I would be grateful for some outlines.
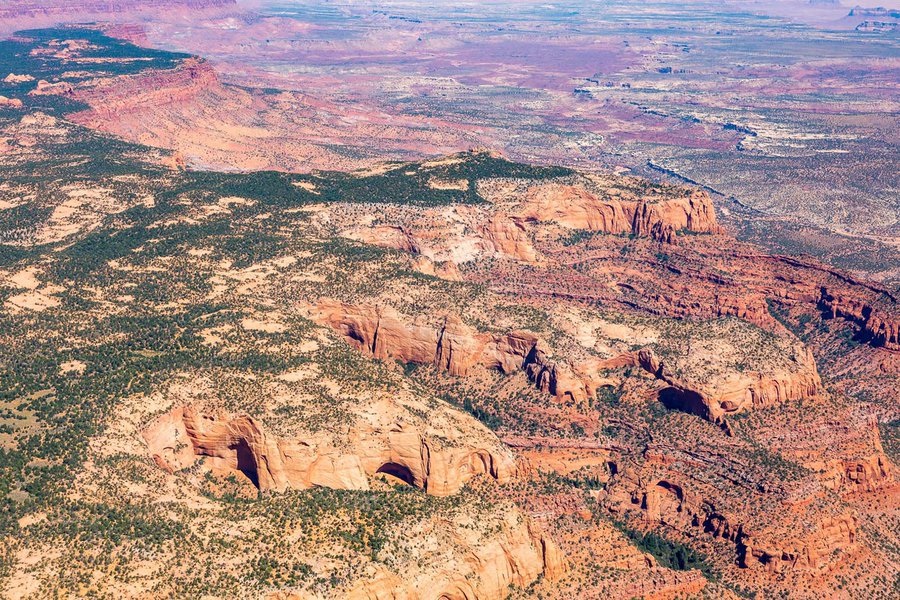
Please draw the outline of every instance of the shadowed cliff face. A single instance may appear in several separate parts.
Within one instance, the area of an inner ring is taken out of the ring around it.
[[[585,402],[597,398],[598,389],[612,384],[606,373],[610,368],[638,367],[668,386],[659,391],[658,397],[664,406],[697,415],[715,423],[723,423],[726,416],[794,401],[815,399],[822,387],[813,356],[806,350],[796,350],[801,359],[795,362],[790,370],[722,375],[720,380],[696,384],[689,379],[681,379],[649,348],[604,359],[590,359],[583,362],[574,362],[553,359],[553,349],[535,334],[526,331],[501,334],[480,333],[465,325],[455,316],[448,316],[439,328],[410,324],[409,319],[389,309],[353,305],[327,300],[305,309],[311,319],[332,328],[360,350],[377,359],[395,359],[405,363],[432,365],[455,376],[467,376],[476,367],[496,369],[505,374],[523,371],[537,388],[561,401]],[[691,357],[683,356],[679,362],[689,363]]]
[[[264,136],[270,123],[253,121],[257,103],[293,106],[290,95],[232,89],[202,61],[152,54],[73,28],[3,42],[24,66],[0,82],[0,235],[0,584],[14,598],[57,588],[61,595],[274,597],[449,598],[730,596],[729,588],[810,598],[883,590],[897,575],[896,527],[897,305],[893,292],[811,260],[763,254],[718,228],[713,200],[704,192],[627,177],[517,164],[484,150],[381,166],[368,172],[300,174],[192,171],[182,156],[105,137],[65,119],[65,111],[83,100],[92,105],[77,117],[129,128],[147,117],[145,102],[162,106],[174,122],[205,104],[208,124],[247,127],[224,150],[259,151],[239,144],[244,134]],[[274,137],[260,137],[294,160],[293,147]],[[201,132],[202,143],[219,144],[221,138]]]
[[[509,482],[516,475],[516,466],[507,454],[482,448],[438,448],[419,432],[409,426],[398,424],[386,429],[352,430],[353,450],[348,451],[318,446],[314,440],[279,439],[267,433],[254,419],[244,416],[228,419],[218,419],[188,407],[174,409],[151,425],[143,434],[155,463],[171,473],[189,468],[200,458],[208,457],[207,465],[214,472],[243,474],[260,492],[277,492],[321,486],[336,489],[369,490],[368,478],[378,473],[384,473],[436,496],[455,494],[469,479],[486,474],[501,483]]]

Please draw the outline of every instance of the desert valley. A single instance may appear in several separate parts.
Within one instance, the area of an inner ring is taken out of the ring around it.
[[[23,0],[0,6],[0,598],[216,598],[400,600],[895,598],[900,594],[900,163],[900,10],[825,2],[508,2],[216,0]]]

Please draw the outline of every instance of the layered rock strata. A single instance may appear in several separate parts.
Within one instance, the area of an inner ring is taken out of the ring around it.
[[[608,359],[592,359],[571,365],[554,359],[548,345],[532,332],[518,331],[504,334],[480,333],[467,326],[454,316],[448,316],[440,327],[412,324],[391,308],[352,305],[332,300],[324,300],[306,309],[309,317],[317,323],[329,326],[358,349],[377,359],[395,359],[405,363],[429,364],[457,376],[465,376],[476,366],[499,370],[504,373],[523,371],[539,389],[560,399],[580,402],[596,397],[598,388],[613,383],[605,374],[608,370],[623,367],[639,367],[667,385],[660,392],[660,400],[669,407],[689,412],[716,423],[724,423],[725,416],[795,400],[816,398],[822,385],[811,353],[806,351],[801,365],[791,372],[748,372],[703,386],[676,377],[651,349],[644,349]]]
[[[580,186],[553,182],[531,187],[528,191],[518,217],[532,221],[553,222],[568,228],[613,234],[628,234],[640,237],[651,237],[659,241],[673,243],[677,232],[706,233],[715,234],[721,232],[711,200],[706,192],[698,191],[685,197],[655,202],[621,200],[613,198],[603,198]]]
[[[616,487],[609,499],[615,507],[638,507],[647,522],[664,524],[686,533],[699,530],[711,536],[731,542],[734,546],[736,563],[745,568],[764,568],[774,572],[791,570],[814,571],[828,570],[834,567],[837,553],[854,553],[858,524],[857,519],[849,513],[821,517],[812,528],[789,535],[778,535],[768,532],[758,532],[739,517],[716,508],[715,503],[692,492],[676,481],[669,479],[661,479],[642,484],[632,479],[633,486],[628,492]],[[626,474],[624,479],[634,478],[634,474]]]
[[[401,315],[392,309],[367,306],[356,306],[332,300],[324,300],[307,308],[307,314],[317,323],[329,326],[357,348],[376,359],[395,359],[405,363],[430,364],[457,376],[465,376],[476,366],[499,370],[505,374],[523,370],[540,389],[556,396],[584,400],[592,392],[568,365],[553,360],[546,344],[531,332],[520,331],[503,334],[480,333],[467,326],[454,316],[448,316],[440,327],[407,323]]]
[[[282,439],[267,433],[256,420],[248,416],[221,418],[204,414],[191,407],[176,407],[153,423],[143,434],[153,459],[160,467],[173,472],[190,467],[201,457],[206,457],[211,470],[226,473],[242,473],[262,492],[302,489],[318,486],[339,489],[369,489],[369,477],[383,473],[437,496],[453,495],[470,479],[480,474],[486,474],[502,483],[510,480],[516,473],[516,466],[509,453],[498,453],[496,449],[479,447],[440,447],[411,425],[399,422],[387,428],[358,428],[350,434],[355,451],[341,451],[298,439]]]
[[[873,345],[900,352],[900,320],[881,313],[867,302],[862,299],[830,291],[823,286],[819,302],[820,307],[832,318],[840,317],[855,322],[861,329],[861,337]]]

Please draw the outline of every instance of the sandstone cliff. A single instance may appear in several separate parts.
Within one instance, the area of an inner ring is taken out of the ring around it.
[[[461,527],[456,522],[444,521],[435,524],[440,537],[451,543],[438,550],[428,551],[427,560],[421,560],[416,564],[404,564],[396,572],[384,567],[374,568],[371,575],[355,582],[344,592],[334,596],[348,600],[501,600],[507,597],[513,587],[525,588],[541,577],[553,581],[569,569],[554,541],[532,521],[515,509],[506,513],[494,527],[494,531],[487,535],[471,528]],[[267,596],[271,600],[320,600],[318,595],[281,592]],[[440,553],[433,557],[430,552]]]
[[[143,434],[152,456],[159,466],[173,472],[190,467],[200,457],[208,457],[212,469],[219,472],[244,473],[262,492],[283,491],[289,488],[304,489],[317,485],[339,489],[369,489],[368,480],[358,457],[314,448],[300,440],[280,440],[266,433],[255,419],[245,416],[228,419],[201,414],[192,407],[176,407],[153,423]]]
[[[660,361],[652,350],[644,349],[633,355],[633,365],[641,367],[669,386],[660,391],[660,399],[667,407],[680,409],[700,416],[715,423],[723,423],[726,416],[796,400],[805,400],[817,397],[822,385],[811,351],[803,352],[802,362],[793,371],[745,372],[734,373],[708,384],[698,384],[674,376],[664,362]]]
[[[615,234],[629,234],[641,237],[651,237],[659,241],[674,242],[676,233],[682,231],[694,233],[720,233],[711,199],[705,192],[695,192],[686,197],[654,202],[602,198],[583,187],[552,182],[531,187],[527,193],[518,216],[527,220],[554,222],[568,228]]]
[[[740,566],[747,568],[764,568],[774,572],[790,570],[817,571],[830,569],[835,566],[838,553],[848,554],[856,550],[857,519],[849,513],[822,517],[810,528],[785,535],[767,531],[758,532],[739,517],[715,508],[715,503],[689,490],[679,482],[664,479],[643,483],[632,473],[627,473],[622,477],[632,483],[624,485],[625,490],[614,488],[610,500],[615,507],[639,507],[644,519],[653,523],[661,523],[683,532],[701,531],[711,536],[732,542],[735,552],[735,559]]]
[[[873,345],[900,352],[900,318],[882,314],[865,300],[837,292],[833,292],[823,286],[819,300],[820,307],[828,313],[832,318],[841,317],[854,322],[862,328],[862,336]]]
[[[80,86],[72,92],[76,98],[90,105],[90,109],[72,114],[68,117],[77,123],[102,130],[110,123],[132,112],[144,110],[148,106],[161,107],[184,103],[206,90],[217,88],[220,84],[214,70],[206,61],[192,58],[185,60],[174,69],[144,72],[138,74],[106,79],[98,79]]]
[[[682,410],[721,424],[728,415],[792,401],[816,398],[821,387],[821,381],[812,355],[807,348],[800,353],[798,362],[785,361],[794,368],[773,367],[767,370],[724,373],[711,382],[699,383],[679,377],[648,348],[606,359],[590,359],[572,364],[554,359],[550,347],[534,333],[523,331],[500,334],[476,332],[454,316],[447,316],[441,326],[418,325],[388,307],[355,306],[333,300],[324,300],[306,308],[307,315],[317,323],[329,326],[357,348],[377,359],[395,359],[406,363],[429,364],[458,376],[466,376],[476,366],[499,370],[504,373],[522,370],[539,389],[558,398],[581,402],[596,396],[599,387],[610,384],[607,370],[626,366],[639,367],[667,385],[658,396],[667,407]]]
[[[351,305],[336,301],[324,300],[307,308],[307,313],[314,322],[331,327],[357,348],[378,359],[394,359],[404,362],[433,365],[457,376],[465,376],[476,366],[499,370],[505,373],[523,370],[540,389],[556,396],[582,400],[588,397],[589,391],[585,383],[574,374],[569,366],[553,360],[547,347],[535,334],[523,331],[500,334],[480,333],[467,326],[454,316],[448,316],[440,327],[412,324],[393,309]]]
[[[319,444],[315,440],[281,439],[267,433],[257,421],[247,415],[231,418],[206,415],[191,407],[176,407],[155,421],[143,434],[152,457],[160,467],[172,472],[191,467],[199,457],[206,457],[210,470],[224,474],[243,474],[262,492],[302,489],[318,486],[339,489],[369,489],[369,478],[381,472],[438,496],[454,494],[468,481],[480,474],[486,474],[503,484],[515,476],[516,466],[510,454],[499,445],[448,447],[434,441],[413,425],[391,418],[397,411],[386,402],[370,408],[373,424],[359,424],[349,433],[350,449],[338,449]]]

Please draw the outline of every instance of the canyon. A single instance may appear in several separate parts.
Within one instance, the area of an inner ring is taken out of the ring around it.
[[[713,23],[728,47],[760,26],[753,11],[707,23],[679,42],[670,31],[631,29],[610,46],[607,25],[584,55],[567,53],[593,19],[570,6],[523,5],[520,24],[478,22],[465,7],[412,9],[396,3],[363,15],[355,4],[299,4],[276,16],[230,2],[80,3],[81,15],[107,15],[103,23],[25,31],[0,41],[0,457],[0,593],[13,597],[75,596],[303,599],[522,600],[529,598],[891,598],[898,579],[900,309],[893,268],[856,257],[810,256],[805,246],[781,247],[788,226],[818,239],[888,239],[891,221],[877,207],[864,227],[852,216],[803,221],[819,194],[788,212],[782,173],[761,187],[744,169],[752,158],[762,173],[792,152],[805,169],[830,142],[773,129],[790,112],[718,112],[716,102],[683,86],[687,75],[706,87],[696,43]],[[852,149],[875,136],[869,122],[892,106],[886,95],[865,120],[854,110],[821,118]],[[801,66],[772,68],[767,54],[743,70],[726,60],[714,76],[786,81]],[[43,1],[0,11],[0,22],[58,20],[62,4]],[[388,57],[406,51],[429,76],[401,81]],[[519,42],[560,34],[543,63]],[[601,50],[610,72],[572,82],[572,69],[593,69]],[[810,177],[798,166],[796,180],[815,192],[836,170]],[[796,47],[830,40],[798,25]],[[838,95],[849,67],[841,61],[828,83]],[[822,222],[855,224],[830,238],[816,229]],[[208,57],[162,50],[191,44],[210,48]],[[725,155],[735,159],[729,180],[713,181]],[[855,49],[862,43],[850,25],[834,33]],[[884,92],[870,81],[860,85],[860,103]],[[806,61],[801,83],[829,71]],[[366,56],[327,66],[351,47]],[[237,38],[247,44],[243,60],[226,47]],[[457,106],[463,88],[479,90],[475,100]],[[636,10],[637,29],[658,22]],[[859,170],[861,187],[881,167]],[[619,5],[609,9],[610,24],[623,18]],[[509,68],[539,61],[546,69]]]

